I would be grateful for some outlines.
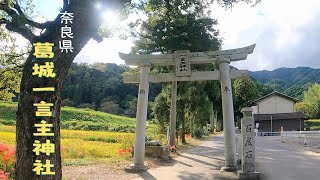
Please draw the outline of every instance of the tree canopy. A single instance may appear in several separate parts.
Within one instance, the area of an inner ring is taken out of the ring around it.
[[[320,118],[320,85],[316,83],[314,84],[308,88],[308,90],[304,92],[304,97],[303,101],[296,104],[296,111],[303,112],[305,113],[307,117],[312,118]]]

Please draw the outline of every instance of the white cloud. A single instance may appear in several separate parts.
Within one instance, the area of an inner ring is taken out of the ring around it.
[[[316,58],[320,57],[320,52],[318,42],[320,42],[320,21],[317,20],[320,18],[320,0],[314,0],[302,1],[300,0],[263,0],[262,3],[254,7],[246,4],[237,4],[230,10],[226,10],[216,4],[213,5],[212,10],[213,18],[218,18],[219,24],[216,28],[220,30],[223,41],[223,49],[237,48],[242,47],[256,43],[257,45],[253,54],[249,55],[247,60],[230,64],[240,69],[259,70],[265,69],[270,70],[277,68],[284,67],[311,66],[310,67],[320,68],[320,62]],[[84,62],[88,63],[101,62],[105,63],[110,62],[120,64],[125,62],[118,57],[118,52],[129,53],[133,44],[131,39],[125,40],[121,40],[117,38],[105,38],[102,43],[98,43],[92,40],[86,45],[76,58],[74,62]],[[53,5],[37,0],[39,6],[38,10],[44,14],[46,18],[53,19],[58,13],[58,8],[62,6],[60,1],[54,1]],[[18,39],[20,45],[26,44],[26,41],[20,36]],[[129,17],[134,20],[137,15],[133,15]],[[45,9],[50,6],[54,7],[47,11]],[[37,18],[36,21],[43,21],[43,18]]]
[[[119,58],[118,52],[129,53],[133,44],[130,40],[122,40],[118,38],[106,38],[100,43],[95,42],[97,41],[91,40],[88,43],[77,56],[75,59],[75,62],[92,63],[96,62],[105,63],[109,63],[124,64],[124,61]]]
[[[318,35],[311,29],[317,29],[320,24],[316,21],[320,16],[320,1],[316,0],[308,0],[308,2],[297,0],[266,0],[255,7],[251,7],[245,4],[241,4],[235,5],[232,11],[227,11],[216,5],[213,8],[213,17],[219,19],[219,28],[222,33],[224,41],[223,49],[240,47],[255,43],[258,44],[253,54],[249,56],[246,61],[237,62],[231,64],[241,69],[258,70],[268,69],[269,70],[281,67],[312,66],[320,67],[320,63],[315,61],[314,56],[320,53],[319,49],[315,49],[313,41],[318,41]],[[310,48],[304,48],[309,45]],[[304,51],[307,53],[302,53]]]

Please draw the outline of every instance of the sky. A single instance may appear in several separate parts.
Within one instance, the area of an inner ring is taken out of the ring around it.
[[[248,56],[247,60],[231,63],[231,65],[241,69],[246,69],[251,71],[268,70],[272,70],[283,67],[294,67],[303,66],[316,68],[320,68],[320,62],[318,58],[320,55],[320,49],[318,43],[320,43],[320,0],[308,0],[304,1],[300,0],[262,0],[262,2],[255,7],[245,4],[237,4],[230,10],[226,10],[217,4],[212,4],[212,18],[217,19],[220,24],[216,27],[220,32],[220,36],[223,40],[223,44],[222,49],[232,49],[247,46],[253,44],[257,44],[253,54]],[[76,57],[74,62],[81,62],[92,63],[96,62],[125,64],[118,56],[118,52],[129,53],[133,43],[130,39],[122,40],[116,37],[106,38],[100,43],[91,40]],[[47,0],[35,0],[36,9],[46,19],[50,20],[55,18],[59,12],[59,9],[62,5],[62,0],[52,0],[49,4]],[[109,23],[117,21],[114,17],[106,19]],[[104,14],[111,14],[108,11]]]

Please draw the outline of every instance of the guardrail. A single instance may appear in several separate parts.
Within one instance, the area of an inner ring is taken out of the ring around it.
[[[256,132],[256,136],[280,136],[281,133],[279,132]]]
[[[282,133],[281,131],[281,136],[286,137],[290,137],[305,138],[320,138],[320,131],[283,131]]]
[[[296,138],[302,139],[303,137],[303,143],[305,146],[310,143],[307,143],[307,139],[320,139],[320,131],[281,131],[281,142],[284,142],[284,137],[295,138]]]

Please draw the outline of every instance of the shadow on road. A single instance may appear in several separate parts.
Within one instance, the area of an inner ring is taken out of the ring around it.
[[[147,171],[144,172],[139,174],[142,179],[147,180],[158,180]]]

